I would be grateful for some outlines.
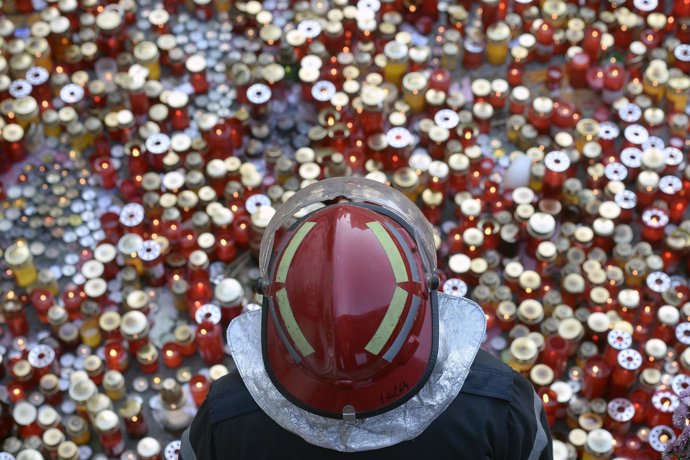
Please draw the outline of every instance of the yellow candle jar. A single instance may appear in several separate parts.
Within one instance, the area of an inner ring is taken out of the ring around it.
[[[404,44],[397,41],[391,41],[385,45],[384,52],[386,58],[386,62],[384,70],[384,77],[386,81],[394,84],[397,88],[401,87],[402,81],[408,67],[408,47]]]
[[[644,92],[656,103],[660,101],[664,94],[667,83],[669,79],[669,72],[666,63],[663,61],[657,59],[652,61],[644,72],[643,83]]]
[[[138,64],[146,68],[149,72],[148,80],[160,80],[160,75],[159,52],[157,45],[149,41],[142,41],[136,45],[133,51],[134,57]]]
[[[670,78],[666,87],[666,97],[673,111],[678,112],[684,112],[686,106],[688,102],[688,97],[690,94],[690,77],[683,75]]]
[[[33,262],[33,258],[26,242],[20,240],[6,249],[4,256],[5,260],[8,266],[14,275],[17,286],[22,287],[27,287],[33,284],[37,279],[37,270]]]
[[[516,338],[511,344],[510,351],[511,358],[509,364],[515,371],[527,374],[535,364],[538,353],[537,345],[528,337]]]
[[[425,95],[427,88],[427,78],[422,74],[418,72],[412,72],[405,75],[402,81],[404,101],[409,105],[413,113],[421,113],[425,107]]]
[[[510,28],[505,22],[497,22],[489,27],[487,31],[487,40],[486,53],[488,62],[493,65],[500,65],[504,64],[509,50],[508,46],[510,38]]]

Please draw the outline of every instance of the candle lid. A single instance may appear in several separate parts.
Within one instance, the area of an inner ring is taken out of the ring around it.
[[[79,458],[79,448],[75,442],[71,441],[64,441],[64,436],[61,432],[63,442],[60,442],[57,450],[57,454],[60,459],[70,459]]]
[[[678,374],[672,378],[671,387],[677,397],[684,391],[690,388],[690,376],[686,374]],[[659,377],[661,377],[659,370]]]
[[[553,216],[549,214],[541,212],[536,212],[529,217],[528,224],[529,228],[532,233],[541,237],[550,237],[555,230],[556,226],[556,222]]]
[[[44,368],[48,366],[54,362],[56,354],[54,349],[50,346],[43,344],[33,346],[28,356],[28,361],[31,366],[36,369]]]
[[[104,388],[111,389],[115,389],[124,386],[124,377],[120,371],[114,370],[109,370],[104,374],[103,383]]]
[[[585,287],[585,283],[584,279],[581,274],[575,273],[570,273],[563,278],[562,283],[563,288],[567,290],[569,293],[578,294],[584,292]]]
[[[507,41],[510,37],[511,33],[510,28],[505,22],[500,21],[493,24],[488,28],[486,33],[489,41],[494,42],[500,42]]]
[[[100,393],[96,393],[88,399],[86,406],[89,414],[96,414],[104,410],[109,410],[112,406],[110,398],[104,394]]]
[[[572,399],[573,395],[573,390],[569,384],[565,382],[561,381],[555,381],[549,388],[557,394],[557,400],[559,404],[566,404]]]
[[[120,329],[123,334],[128,337],[133,338],[142,333],[145,332],[148,326],[148,322],[146,316],[142,312],[134,310],[126,313],[122,316],[121,321]]]
[[[671,279],[665,272],[656,271],[651,273],[647,276],[646,283],[648,288],[652,291],[658,293],[662,293],[671,288]]]
[[[631,334],[623,330],[619,329],[613,329],[608,333],[607,340],[608,344],[613,348],[620,351],[621,350],[629,348],[632,344],[632,338]]]
[[[31,404],[25,401],[21,401],[16,403],[12,412],[14,420],[18,425],[23,426],[27,426],[32,424],[36,420],[38,412],[37,408]]]
[[[613,448],[613,437],[609,431],[602,429],[596,429],[588,433],[586,444],[587,446],[593,453],[603,455],[610,453]]]
[[[42,441],[45,446],[50,448],[54,448],[61,444],[65,440],[65,436],[59,429],[55,428],[49,428],[43,433],[42,437]]]
[[[86,379],[75,382],[70,385],[69,390],[69,394],[72,399],[76,402],[85,403],[92,396],[98,391],[96,386],[92,380],[87,377]]]
[[[31,375],[32,371],[31,364],[26,360],[22,359],[15,362],[12,366],[12,372],[18,379],[23,380]]]
[[[668,444],[676,440],[676,435],[672,428],[665,425],[657,425],[650,430],[648,438],[649,445],[657,452],[661,453],[665,451]]]
[[[119,418],[117,414],[111,410],[102,410],[96,417],[94,423],[96,429],[100,432],[106,432],[114,429],[118,427],[119,423]]]
[[[532,325],[541,322],[544,316],[544,312],[542,304],[538,301],[533,299],[526,299],[520,303],[517,311],[518,317],[521,321],[527,324]]]
[[[675,334],[676,338],[681,344],[686,345],[690,345],[690,322],[682,322],[676,326],[675,330]]]
[[[97,372],[103,368],[103,363],[100,357],[92,354],[86,357],[83,362],[83,366],[85,371],[90,374]]]
[[[102,314],[99,319],[99,326],[103,331],[107,332],[111,332],[119,329],[121,321],[121,317],[119,313],[115,311],[109,311]]]
[[[100,30],[105,32],[109,32],[113,31],[119,27],[121,23],[121,19],[120,15],[116,12],[112,10],[105,10],[96,17],[96,25]]]
[[[553,382],[554,378],[554,372],[548,365],[542,364],[536,364],[530,371],[530,379],[535,385],[540,386],[545,386],[549,385]]]
[[[138,398],[129,397],[131,398],[127,398],[118,410],[119,414],[122,418],[128,419],[133,417],[139,415],[142,409],[142,402]]]
[[[43,406],[38,410],[38,414],[37,419],[40,426],[45,429],[47,427],[57,426],[60,420],[60,414],[53,407],[49,406]]]
[[[617,360],[618,364],[624,369],[633,371],[638,369],[642,365],[643,359],[641,355],[638,351],[631,348],[627,348],[629,349],[622,350],[618,353]]]
[[[229,371],[228,370],[224,365],[220,364],[216,364],[209,369],[209,377],[212,382],[216,381],[225,375],[227,375]]]
[[[558,334],[563,338],[567,340],[573,341],[577,340],[582,337],[584,333],[584,328],[578,319],[572,318],[566,318],[561,321],[558,327]]]
[[[162,382],[161,391],[161,399],[165,407],[172,410],[181,408],[184,404],[185,400],[185,396],[180,385],[172,378],[167,378]]]
[[[195,314],[195,320],[197,324],[201,324],[204,322],[209,322],[213,324],[219,324],[221,319],[221,312],[219,307],[213,304],[205,304],[198,308]]]
[[[657,313],[657,317],[659,321],[665,325],[670,326],[675,326],[679,322],[680,318],[680,314],[679,310],[675,306],[669,305],[664,305],[659,308]]]
[[[520,363],[528,363],[534,360],[538,353],[537,346],[532,340],[527,337],[519,337],[512,342],[510,346],[510,351],[513,358]]]
[[[222,304],[231,304],[236,303],[241,300],[244,294],[244,291],[241,284],[235,278],[225,278],[214,288],[214,295]]]
[[[629,400],[624,398],[617,398],[612,400],[608,403],[607,412],[610,418],[616,421],[621,423],[625,423],[631,421],[635,414],[635,407],[633,403]]]
[[[106,294],[107,290],[107,285],[106,281],[102,278],[88,279],[84,285],[84,293],[90,298],[98,298]]]
[[[31,257],[29,246],[25,242],[20,240],[10,246],[5,250],[4,257],[8,265],[13,266],[23,265],[29,261]]]
[[[585,445],[587,436],[587,432],[580,428],[575,428],[570,431],[568,436],[568,440],[576,449],[580,449]]]
[[[598,312],[594,312],[588,316],[587,321],[587,325],[589,329],[596,333],[601,333],[605,332],[609,329],[611,325],[611,321],[609,317],[604,313]]]
[[[137,455],[141,458],[151,458],[159,456],[162,448],[160,443],[157,439],[150,437],[145,437],[140,440],[137,445]]]

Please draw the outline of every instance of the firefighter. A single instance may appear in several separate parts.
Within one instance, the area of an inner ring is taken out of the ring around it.
[[[432,229],[418,208],[401,193],[385,185],[367,179],[347,177],[323,180],[298,191],[278,209],[263,237],[260,253],[262,310],[243,313],[230,324],[226,336],[237,370],[215,382],[189,429],[182,435],[181,460],[262,459],[421,459],[473,459],[552,460],[551,439],[543,407],[529,381],[481,349],[487,321],[479,305],[467,299],[437,292],[436,254]]]

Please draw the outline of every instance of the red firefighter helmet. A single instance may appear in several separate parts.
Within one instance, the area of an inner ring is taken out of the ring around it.
[[[264,365],[274,385],[292,403],[312,413],[331,418],[363,418],[387,412],[413,397],[427,381],[435,363],[438,334],[436,303],[435,253],[431,228],[416,206],[394,189],[370,180],[354,178],[338,178],[319,182],[298,192],[281,207],[266,230],[261,250],[262,289],[264,294],[262,340]],[[277,231],[279,243],[273,247]]]

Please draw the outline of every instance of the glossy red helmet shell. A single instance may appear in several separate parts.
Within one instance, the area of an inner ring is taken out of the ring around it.
[[[321,208],[299,221],[283,235],[271,258],[265,282],[262,335],[264,365],[273,383],[288,400],[311,413],[333,418],[368,417],[391,410],[414,396],[426,382],[435,362],[437,339],[437,322],[434,290],[428,286],[428,274],[410,225],[381,206],[344,202]]]

